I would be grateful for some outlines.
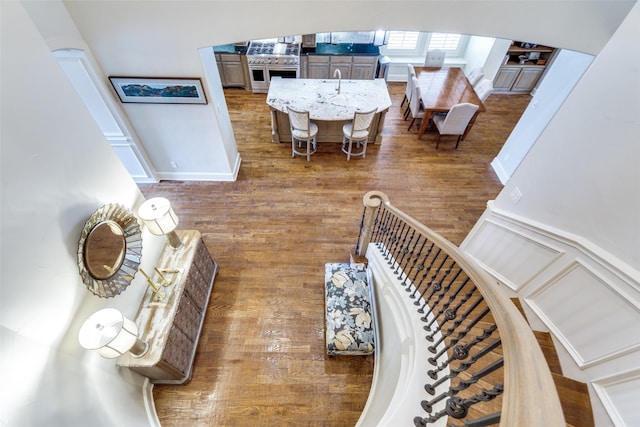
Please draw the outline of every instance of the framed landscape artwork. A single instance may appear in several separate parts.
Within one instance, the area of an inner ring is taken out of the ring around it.
[[[200,78],[178,78],[132,77],[110,76],[109,78],[122,103],[146,103],[169,104],[207,104],[206,98]]]

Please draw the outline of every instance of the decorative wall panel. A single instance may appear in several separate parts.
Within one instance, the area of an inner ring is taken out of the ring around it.
[[[612,357],[617,354],[625,353],[640,348],[640,310],[628,300],[622,297],[618,290],[588,267],[576,261],[545,286],[530,296],[527,300],[531,307],[555,333],[557,337],[574,357],[580,367],[584,367]]]
[[[562,255],[560,251],[538,241],[533,238],[516,232],[499,224],[486,220],[475,233],[470,241],[465,241],[464,250],[485,268],[490,273],[512,289],[517,291],[532,280],[539,272],[547,268]]]
[[[614,425],[627,426],[636,426],[640,425],[640,412],[638,409],[638,402],[640,402],[640,371],[633,373],[628,373],[615,377],[594,382],[594,388],[607,410],[612,419]]]

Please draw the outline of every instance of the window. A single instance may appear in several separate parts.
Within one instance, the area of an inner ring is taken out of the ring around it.
[[[439,49],[447,51],[457,51],[461,41],[462,35],[457,34],[437,33],[432,33],[430,39],[428,49]]]
[[[389,34],[387,48],[397,50],[415,50],[418,44],[420,33],[418,32],[391,31],[390,31]]]
[[[427,49],[440,49],[445,50],[448,56],[462,56],[466,47],[468,36],[458,34],[413,32],[407,31],[389,31],[388,43],[382,50],[384,55],[397,56],[418,56],[425,57]]]

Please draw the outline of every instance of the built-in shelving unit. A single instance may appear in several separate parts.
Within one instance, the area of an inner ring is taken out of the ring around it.
[[[503,63],[493,81],[494,91],[501,92],[514,92],[518,93],[531,92],[535,87],[542,76],[547,66],[552,59],[556,51],[554,47],[543,46],[525,42],[513,41],[506,54]]]

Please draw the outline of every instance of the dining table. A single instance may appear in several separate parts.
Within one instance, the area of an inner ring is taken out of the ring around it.
[[[468,125],[461,139],[464,139],[476,120],[478,114],[486,110],[485,106],[476,93],[473,87],[460,67],[414,67],[421,92],[421,100],[425,115],[419,129],[418,138],[422,137],[432,116],[439,113],[447,113],[454,105],[462,103],[469,103],[478,105],[479,109],[474,115]]]

